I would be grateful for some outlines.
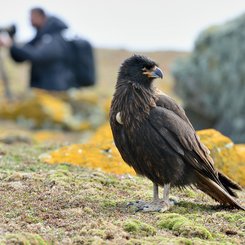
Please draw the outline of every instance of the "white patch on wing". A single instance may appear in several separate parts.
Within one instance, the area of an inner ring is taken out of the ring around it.
[[[121,118],[121,114],[119,111],[116,115],[116,120],[119,124],[123,125],[123,123]]]

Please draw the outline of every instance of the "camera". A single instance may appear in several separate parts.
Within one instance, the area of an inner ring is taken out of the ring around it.
[[[14,25],[12,25],[5,27],[0,27],[0,33],[7,33],[12,39],[16,33],[16,25],[12,24]]]

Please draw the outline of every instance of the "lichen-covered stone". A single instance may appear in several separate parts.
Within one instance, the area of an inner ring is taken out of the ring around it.
[[[240,185],[245,186],[245,156],[241,153],[245,151],[244,145],[235,145],[232,140],[213,129],[209,129],[207,130],[202,130],[197,132],[201,140],[209,149],[214,160],[215,166],[218,169],[240,184]]]
[[[0,142],[2,142],[6,144],[23,143],[29,143],[27,144],[34,143],[40,143],[57,142],[61,143],[67,140],[67,136],[60,131],[43,130],[29,131],[24,129],[8,127],[0,127]]]
[[[135,171],[124,162],[113,141],[111,130],[109,124],[105,124],[99,128],[87,144],[76,144],[60,148],[53,152],[44,155],[40,158],[45,162],[53,164],[62,163],[68,163],[85,167],[97,168],[107,172],[118,174],[123,174],[128,173],[135,176]],[[244,150],[243,145],[236,145],[227,137],[215,130],[211,129],[197,132],[201,139],[201,140],[210,150],[215,162],[215,167],[239,183],[240,185],[245,186],[245,178],[244,174],[245,170],[245,165],[244,156],[243,158],[238,154],[237,149],[240,149],[240,153]]]
[[[104,171],[117,174],[123,174],[127,173],[135,176],[134,170],[127,165],[122,159],[113,141],[110,125],[106,124],[99,129],[87,144],[76,144],[68,146],[63,147],[49,154],[45,154],[42,159],[46,162],[51,164],[58,163],[68,163],[85,167],[89,167],[103,170]]]
[[[215,128],[226,135],[232,138],[236,142],[245,142],[245,120],[244,122],[245,108],[244,104],[245,98],[245,47],[244,43],[245,31],[245,13],[243,15],[222,25],[211,27],[201,33],[195,43],[195,48],[189,57],[180,60],[175,63],[172,70],[176,83],[175,89],[177,93],[183,101],[186,111],[194,125],[196,129],[211,128]]]
[[[1,99],[0,117],[3,119],[15,120],[36,128],[60,128],[79,131],[83,131],[98,127],[100,125],[104,122],[106,116],[103,106],[100,106],[99,98],[95,91],[86,92],[78,90],[79,91],[68,91],[67,93],[61,92],[49,92],[35,89],[34,88],[30,94],[26,94],[24,98],[20,100],[8,101]]]

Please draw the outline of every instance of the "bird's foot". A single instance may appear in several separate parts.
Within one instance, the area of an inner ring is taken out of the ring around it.
[[[170,200],[166,201],[159,199],[160,200],[155,200],[151,202],[138,201],[134,202],[130,202],[127,206],[128,207],[134,207],[136,212],[140,212],[138,211],[145,212],[164,212],[170,209],[175,203],[175,201]]]
[[[147,204],[147,202],[140,200],[138,200],[134,202],[130,202],[127,204],[127,208],[131,208],[135,209],[136,212],[141,209],[141,208]]]
[[[158,199],[160,200],[156,200],[147,204],[146,204],[140,209],[137,211],[146,212],[164,212],[170,209],[174,204],[175,203],[169,200],[167,201],[162,200]]]

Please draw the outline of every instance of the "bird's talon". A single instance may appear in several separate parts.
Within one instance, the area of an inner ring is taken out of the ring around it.
[[[137,212],[138,209],[139,210],[143,209],[142,208],[145,204],[145,202],[140,200],[138,200],[134,202],[130,202],[127,204],[127,208],[131,207],[135,207]]]

